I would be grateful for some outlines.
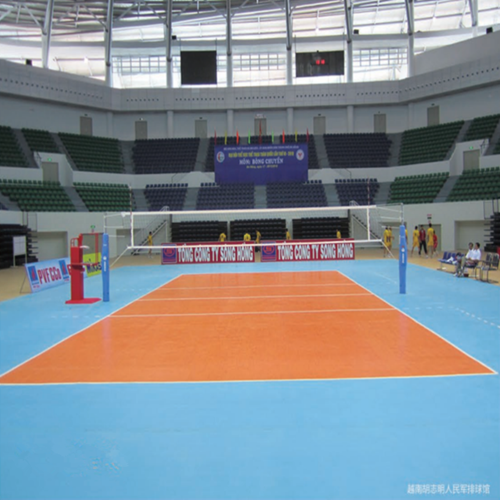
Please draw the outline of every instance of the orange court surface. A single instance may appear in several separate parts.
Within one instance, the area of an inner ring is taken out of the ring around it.
[[[0,384],[27,384],[248,381],[383,378],[494,374],[492,370],[338,271],[321,272],[295,272],[180,275],[175,279],[23,363],[0,377]]]

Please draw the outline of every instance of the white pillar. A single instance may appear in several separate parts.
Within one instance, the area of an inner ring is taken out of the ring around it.
[[[353,81],[353,44],[352,40],[347,42],[347,59],[346,63],[347,75],[346,74],[347,79],[347,83],[352,83]]]
[[[294,128],[294,112],[293,108],[287,108],[287,133],[289,134],[293,134],[295,133]]]
[[[408,118],[407,129],[411,129],[415,127],[413,127],[414,119],[414,105],[413,103],[409,103],[408,106]]]
[[[168,109],[167,114],[167,138],[173,138],[174,136],[174,112]]]
[[[350,133],[354,133],[354,109],[353,105],[349,105],[348,107],[347,105],[347,132]]]
[[[414,61],[415,57],[414,48],[414,35],[410,34],[408,38],[408,77],[413,77],[415,72],[414,67]]]
[[[234,134],[234,112],[232,109],[228,109],[227,112],[227,132],[228,136],[233,136]]]

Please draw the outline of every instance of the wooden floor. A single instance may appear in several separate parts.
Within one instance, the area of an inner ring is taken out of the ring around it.
[[[23,266],[19,267],[0,270],[0,301],[6,300],[30,293],[28,281],[24,282],[25,273]],[[141,255],[137,256],[127,256],[120,258],[114,267],[152,265],[160,265],[160,255],[154,255],[151,259],[146,255]],[[360,260],[369,259],[379,259],[383,258],[383,254],[382,250],[376,249],[356,249],[356,259]],[[409,263],[423,266],[428,268],[439,269],[440,265],[436,258],[429,259],[416,256],[414,257],[409,256]],[[490,272],[490,279],[491,283],[498,286],[500,283],[500,271]],[[447,272],[453,272],[453,266],[446,266]],[[257,254],[257,259],[259,258],[259,254]]]

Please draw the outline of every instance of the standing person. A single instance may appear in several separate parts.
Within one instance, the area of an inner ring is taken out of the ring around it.
[[[384,250],[384,258],[389,256],[390,252],[392,248],[392,232],[388,226],[386,226],[386,228],[383,234]]]
[[[150,231],[148,235],[147,240],[148,245],[150,248],[148,252],[148,258],[151,259],[152,257],[152,253],[153,239],[152,232]]]
[[[341,234],[340,229],[337,229],[336,232],[336,237],[337,239],[341,239]]]
[[[257,229],[256,231],[256,237],[255,242],[256,244],[260,244],[261,240],[261,234]],[[255,247],[255,252],[259,252],[260,251],[260,247],[256,246],[258,247]]]
[[[434,245],[434,236],[435,232],[432,226],[432,223],[429,222],[429,226],[427,232],[428,246],[428,250],[431,258],[433,257],[435,248]]]
[[[467,262],[471,261],[474,256],[474,246],[472,242],[470,242],[467,254],[465,256],[462,254],[457,254],[457,259],[455,265],[456,265],[456,269],[455,276],[459,277],[463,276],[463,274],[464,268]]]
[[[414,230],[413,231],[413,239],[411,253],[411,257],[413,257],[414,249],[419,247],[419,235],[418,226],[415,226]]]
[[[438,238],[436,233],[434,231],[434,237],[433,235],[434,241],[434,249],[437,254],[438,241]]]
[[[290,241],[291,239],[291,235],[287,227],[286,230],[286,241]]]
[[[227,238],[226,234],[223,232],[222,232],[219,237],[219,242],[225,242]]]
[[[246,241],[246,243],[251,241],[251,237],[249,233],[247,233],[249,232],[245,233],[243,239],[245,243]]]
[[[419,256],[421,256],[422,249],[424,250],[426,257],[427,255],[426,235],[426,232],[422,225],[420,225],[419,234]]]

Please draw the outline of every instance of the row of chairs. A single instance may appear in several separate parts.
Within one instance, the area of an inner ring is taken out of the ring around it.
[[[479,278],[483,281],[484,274],[486,271],[486,281],[489,282],[489,272],[499,270],[500,256],[498,253],[487,253],[484,259],[476,265],[465,264],[465,269],[473,269],[473,277],[477,279],[477,271],[479,271]],[[440,270],[445,270],[447,265],[451,265],[456,266],[457,264],[458,258],[461,258],[457,252],[445,251],[442,258],[437,260],[441,263]]]

